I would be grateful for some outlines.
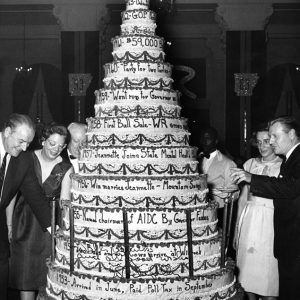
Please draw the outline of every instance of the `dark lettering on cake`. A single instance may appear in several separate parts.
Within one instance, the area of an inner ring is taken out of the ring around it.
[[[130,120],[129,118],[121,118],[123,119],[118,118],[117,121],[118,119],[117,125],[118,123],[118,128],[129,128],[131,127]]]
[[[124,159],[139,159],[140,157],[138,153],[134,154],[135,153],[127,153],[129,152],[128,149],[124,148],[122,150],[123,152],[121,158]]]
[[[174,223],[185,223],[186,221],[186,219],[185,214],[179,213],[175,213],[174,216]]]
[[[204,289],[210,288],[212,287],[212,283],[210,283],[206,278],[203,283],[203,279],[200,283],[200,280],[196,281],[196,283],[192,285],[189,281],[185,282],[185,291],[191,291],[195,293],[196,292],[198,292]]]
[[[156,213],[139,213],[138,217],[137,224],[158,224],[156,220],[155,221],[156,215]]]
[[[108,282],[110,281],[106,282],[106,287],[104,289],[105,291],[110,292],[122,293],[122,291],[117,287],[112,287],[110,282]]]
[[[129,293],[132,294],[141,294],[142,292],[142,285],[140,284],[132,284],[132,282],[129,286]]]
[[[163,224],[167,224],[171,225],[172,224],[172,220],[171,220],[167,218],[167,214],[166,213],[162,213],[162,222]]]
[[[64,285],[68,285],[69,281],[67,275],[66,275],[62,273],[56,273],[56,281]]]
[[[152,117],[152,120],[154,128],[168,128],[166,121],[166,119],[164,118],[156,118]]]
[[[205,215],[205,211],[203,210],[197,210],[196,215],[196,220],[200,221],[204,220],[202,221],[208,221],[209,219],[209,217]]]
[[[142,148],[141,151],[141,158],[159,158],[157,154],[155,153],[155,149],[151,148],[152,149],[146,148]]]
[[[146,124],[144,119],[142,118],[138,119],[140,118],[135,118],[133,121],[133,127],[136,128],[148,128],[148,125]]]
[[[81,283],[77,283],[76,279],[77,278],[73,277],[73,280],[71,284],[70,283],[71,287],[80,289],[85,290],[91,290],[91,281],[85,281]]]

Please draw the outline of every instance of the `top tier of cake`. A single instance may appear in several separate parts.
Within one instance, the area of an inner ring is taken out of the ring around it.
[[[126,4],[126,10],[135,9],[148,9],[150,1],[151,0],[125,0]]]

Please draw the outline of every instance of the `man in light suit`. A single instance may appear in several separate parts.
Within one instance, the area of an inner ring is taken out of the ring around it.
[[[250,184],[250,192],[258,196],[273,199],[274,207],[274,256],[278,259],[279,275],[279,298],[282,300],[291,300],[300,299],[300,286],[299,282],[300,274],[300,124],[295,118],[288,116],[284,116],[272,120],[269,125],[270,144],[274,147],[274,152],[278,155],[283,155],[285,159],[281,166],[279,178],[257,175],[253,175],[240,169],[235,169],[231,176],[238,183],[244,181]]]
[[[80,146],[85,142],[86,138],[87,125],[82,123],[72,122],[74,123],[69,124],[68,129],[68,130],[70,134],[70,141],[68,144],[67,148],[65,148],[61,154],[63,158],[69,161],[72,165],[75,173],[78,173],[78,161],[80,154]]]
[[[12,199],[19,190],[23,193],[44,231],[51,228],[51,209],[38,182],[37,178],[34,171],[32,157],[30,153],[25,152],[34,137],[35,127],[31,119],[27,115],[15,114],[11,114],[6,122],[0,135],[0,162],[4,173],[0,177],[4,176],[4,180],[0,191],[0,264],[0,300],[6,300],[7,296],[8,267],[9,247],[7,221],[6,220],[6,209]]]
[[[199,155],[199,165],[201,173],[207,174],[207,180],[209,191],[210,198],[214,200],[219,204],[218,213],[219,226],[222,227],[224,204],[224,200],[228,194],[221,189],[238,190],[238,186],[234,183],[230,175],[231,168],[237,167],[233,160],[228,157],[217,149],[218,145],[218,134],[215,128],[209,127],[204,129],[201,133],[200,140],[200,146],[202,147],[202,151]],[[237,191],[236,198],[238,195]]]

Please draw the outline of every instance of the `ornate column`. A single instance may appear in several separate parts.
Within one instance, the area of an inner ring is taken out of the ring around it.
[[[257,123],[256,117],[251,115],[254,99],[258,98],[255,89],[253,96],[240,96],[235,93],[235,81],[234,74],[238,73],[242,74],[257,73],[259,78],[263,78],[266,72],[266,43],[265,28],[269,19],[273,12],[272,4],[268,3],[245,3],[241,4],[229,3],[223,3],[218,5],[216,12],[216,19],[225,34],[226,38],[226,113],[226,136],[227,146],[230,152],[235,156],[239,156],[245,159],[252,155],[250,154],[251,147],[249,141],[253,128]]]
[[[54,5],[53,12],[54,16],[56,17],[61,28],[61,64],[63,83],[63,112],[66,124],[74,121],[85,122],[85,118],[93,114],[93,107],[95,99],[94,94],[94,90],[98,88],[99,68],[99,32],[101,24],[100,20],[106,13],[105,1],[92,0],[78,1],[74,0],[69,2],[58,3]],[[76,74],[77,78],[81,73],[84,78],[89,73],[92,78],[90,85],[82,85],[85,91],[79,91],[79,94],[69,92],[70,86],[69,78],[74,78],[68,74]]]

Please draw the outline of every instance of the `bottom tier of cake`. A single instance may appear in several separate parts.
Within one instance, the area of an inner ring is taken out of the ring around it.
[[[221,300],[231,299],[237,292],[237,286],[234,275],[234,266],[230,264],[223,268],[208,274],[191,278],[182,278],[170,279],[166,278],[145,280],[138,279],[122,280],[103,278],[75,272],[72,274],[66,269],[59,267],[54,264],[49,263],[49,268],[47,284],[47,292],[49,300],[118,300],[208,300]]]

